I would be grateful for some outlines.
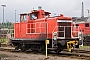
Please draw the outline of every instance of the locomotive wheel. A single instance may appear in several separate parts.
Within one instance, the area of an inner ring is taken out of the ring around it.
[[[25,46],[26,45],[22,46],[21,45],[21,50],[22,52],[26,51]]]
[[[55,51],[58,55],[60,51],[61,53],[61,50],[55,50]]]
[[[23,48],[20,50],[23,52],[27,51]]]
[[[19,46],[15,46],[15,50],[19,50]]]
[[[76,45],[75,48],[79,48],[79,45]]]
[[[15,44],[15,50],[19,50],[21,45],[19,44]]]
[[[39,52],[45,52],[45,46],[44,45],[40,45]]]

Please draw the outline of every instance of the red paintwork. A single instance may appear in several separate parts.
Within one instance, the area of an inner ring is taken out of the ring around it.
[[[60,16],[54,17],[50,17],[49,13],[50,15],[50,12],[46,12],[43,10],[38,10],[27,14],[20,14],[20,22],[18,22],[14,23],[14,30],[15,34],[14,32],[14,38],[38,38],[36,39],[41,38],[43,37],[39,35],[43,34],[44,37],[45,33],[47,35],[46,38],[52,38],[52,32],[56,25],[57,26],[58,25],[57,22],[58,19],[63,20],[71,20],[73,19],[69,17],[65,17],[61,14]],[[30,14],[38,14],[38,19],[32,20],[30,18]],[[22,20],[22,16],[24,15],[28,15],[26,19],[27,19],[26,22],[23,22]],[[44,17],[44,15],[47,15],[49,17]],[[38,34],[36,33],[40,33],[41,34]],[[43,28],[44,26],[46,28]],[[56,31],[58,30],[57,28]],[[40,24],[41,21],[41,25]],[[43,27],[41,28],[39,27]],[[31,24],[31,25],[30,26],[30,24]],[[36,24],[36,25],[35,26],[35,24]],[[71,25],[72,25],[72,24],[71,23]],[[35,27],[36,27],[36,28],[35,29]],[[40,32],[40,31],[41,31],[42,32]],[[30,35],[30,33],[31,33],[31,34]]]
[[[90,35],[90,22],[84,22],[82,23],[77,23],[80,28],[80,30],[82,30],[83,35]],[[85,27],[85,24],[88,23],[89,23],[89,27]]]

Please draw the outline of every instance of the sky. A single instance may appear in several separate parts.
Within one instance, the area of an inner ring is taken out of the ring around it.
[[[38,6],[42,6],[42,10],[43,9],[46,11],[51,12],[51,15],[54,16],[55,14],[58,15],[62,14],[66,16],[75,17],[81,17],[81,6],[82,8],[81,4],[83,1],[84,5],[84,16],[88,16],[88,13],[86,9],[90,9],[90,0],[0,0],[0,5],[5,4],[6,6],[4,9],[4,13],[5,11],[4,15],[4,22],[8,21],[13,22],[15,21],[15,10],[17,10],[16,13],[16,20],[19,21],[19,14],[22,13],[26,13],[31,12],[32,9],[35,8],[33,9],[38,9]],[[3,21],[2,17],[3,19],[3,8],[4,7],[0,6],[0,22],[1,22]]]

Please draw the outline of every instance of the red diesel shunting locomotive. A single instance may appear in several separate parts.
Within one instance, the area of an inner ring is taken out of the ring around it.
[[[76,30],[78,31],[74,31],[74,28],[72,26],[72,18],[70,17],[64,17],[61,13],[60,16],[58,16],[50,17],[50,14],[52,13],[48,12],[43,11],[45,10],[40,9],[38,10],[32,10],[32,12],[27,14],[20,14],[20,22],[15,22],[14,25],[14,38],[11,38],[11,42],[15,47],[15,49],[21,49],[23,51],[29,50],[30,49],[36,51],[34,50],[40,51],[44,51],[45,49],[45,40],[49,39],[47,40],[49,40],[50,44],[48,44],[48,51],[52,50],[57,52],[58,53],[64,49],[68,48],[68,50],[71,50],[72,47],[76,47],[79,48],[79,44],[78,42],[79,40],[78,33],[80,31]],[[76,33],[78,35],[76,36],[75,37],[75,32],[78,32]]]

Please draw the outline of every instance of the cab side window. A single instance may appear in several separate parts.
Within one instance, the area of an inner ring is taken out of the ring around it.
[[[21,18],[22,22],[26,22],[27,20],[27,15],[22,15]]]
[[[79,25],[80,24],[76,24],[77,29]]]
[[[89,23],[85,23],[85,27],[89,27]]]

